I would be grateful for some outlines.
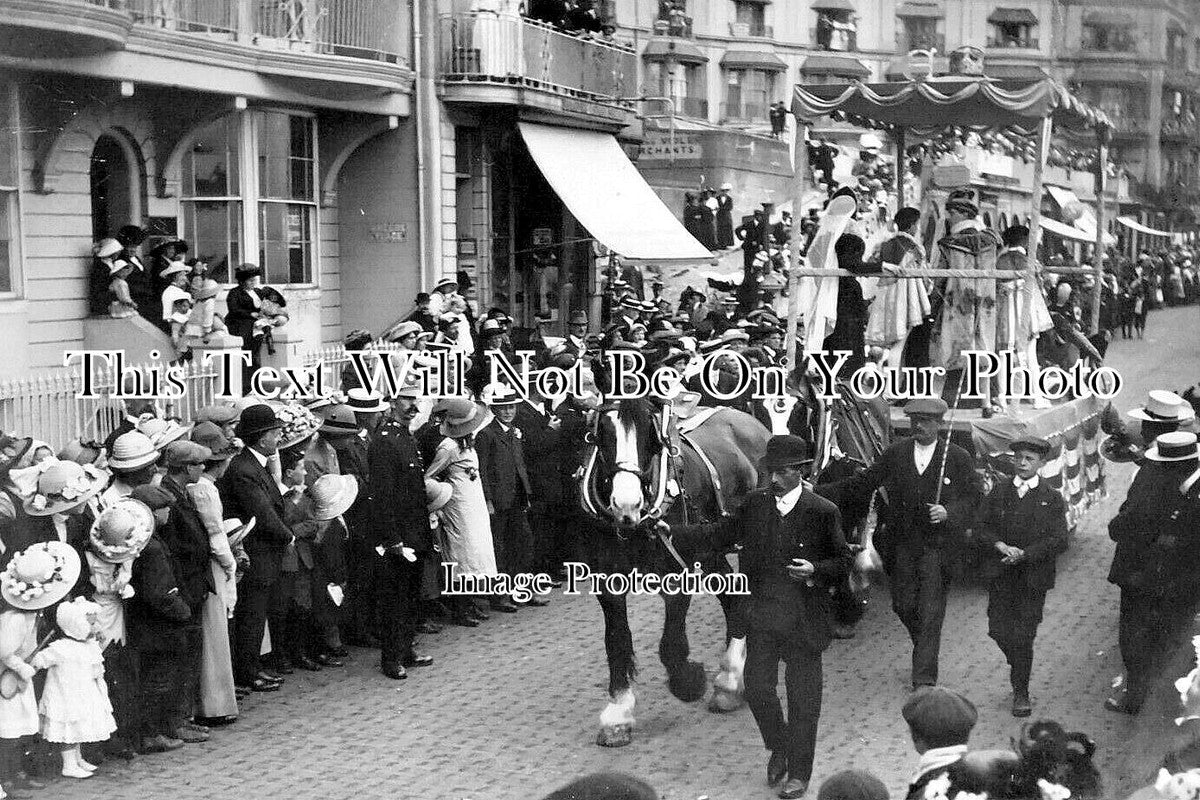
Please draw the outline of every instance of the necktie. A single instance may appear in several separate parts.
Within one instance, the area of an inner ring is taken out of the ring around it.
[[[1017,484],[1017,493],[1019,498],[1022,498],[1026,495],[1030,488],[1028,482],[1024,481],[1019,481]]]

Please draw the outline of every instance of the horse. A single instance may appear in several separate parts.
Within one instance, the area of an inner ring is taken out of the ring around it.
[[[633,566],[655,575],[691,570],[665,537],[654,538],[653,524],[660,519],[676,525],[718,520],[737,500],[759,484],[758,466],[770,433],[752,416],[730,408],[698,409],[686,420],[677,419],[672,404],[640,399],[615,402],[597,409],[588,437],[589,452],[579,478],[580,497],[586,517],[593,522],[592,559],[608,571],[626,571]],[[609,702],[602,712],[598,745],[614,747],[631,743],[635,700],[632,684],[637,672],[625,593],[601,593],[596,595],[604,615],[606,655],[609,669]],[[705,696],[706,678],[703,664],[690,660],[686,624],[690,595],[662,593],[665,617],[658,655],[667,672],[669,691],[680,700],[691,703]],[[742,704],[745,641],[734,596],[718,595],[726,619],[726,649],[709,708],[714,711],[732,711]],[[701,554],[696,562],[709,572],[730,573],[732,569],[722,553]]]

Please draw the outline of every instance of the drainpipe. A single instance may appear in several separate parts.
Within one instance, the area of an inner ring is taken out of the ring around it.
[[[414,59],[415,112],[417,129],[418,249],[421,265],[421,290],[426,291],[435,284],[441,273],[442,247],[440,232],[441,205],[440,190],[440,130],[435,83],[436,71],[431,49],[438,46],[424,26],[436,24],[436,16],[421,14],[422,0],[411,0]]]

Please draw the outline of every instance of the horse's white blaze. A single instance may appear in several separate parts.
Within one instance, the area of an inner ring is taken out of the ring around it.
[[[617,693],[601,712],[600,717],[601,726],[610,727],[623,724],[633,726],[635,721],[633,712],[636,703],[636,699],[631,687]]]
[[[619,521],[631,524],[639,520],[644,500],[640,478],[637,472],[640,465],[637,446],[637,434],[635,428],[621,419],[618,412],[614,410],[607,413],[614,426],[616,443],[615,450],[615,460],[618,471],[613,475],[610,500],[610,508],[613,514]],[[622,471],[626,469],[636,472]]]

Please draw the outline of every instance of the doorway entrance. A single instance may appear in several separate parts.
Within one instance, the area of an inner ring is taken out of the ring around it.
[[[133,145],[114,134],[104,134],[97,141],[90,160],[90,182],[93,241],[115,235],[122,226],[128,224],[140,224],[142,217],[142,185],[140,160]]]

